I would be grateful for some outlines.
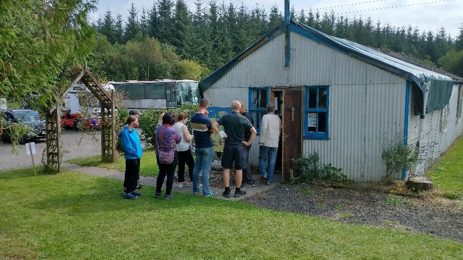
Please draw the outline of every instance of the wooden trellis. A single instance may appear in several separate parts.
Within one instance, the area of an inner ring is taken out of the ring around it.
[[[113,98],[114,98],[113,93],[108,94],[98,82],[91,72],[86,67],[74,80],[71,86],[72,86],[79,82],[83,83],[88,89],[99,101],[101,105],[101,110],[100,114],[101,118],[101,146],[102,160],[106,162],[114,162],[116,155],[116,135],[115,131],[116,123],[116,107]],[[60,146],[60,134],[61,130],[60,123],[60,100],[58,100],[56,107],[51,110],[50,111],[46,118],[46,146],[46,166],[48,170],[60,172],[61,159]]]

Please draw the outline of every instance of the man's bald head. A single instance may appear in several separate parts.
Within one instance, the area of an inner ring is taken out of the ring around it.
[[[237,100],[233,100],[232,103],[232,110],[239,111],[240,111],[241,106],[241,102]]]

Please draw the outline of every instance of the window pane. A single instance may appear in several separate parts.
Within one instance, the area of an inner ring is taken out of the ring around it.
[[[250,114],[252,118],[254,121],[256,129],[260,128],[259,122],[258,119],[258,115],[259,113],[255,111],[251,111]]]
[[[317,113],[308,113],[308,131],[313,132],[317,131]]]
[[[267,105],[267,100],[266,89],[261,89],[260,92],[260,107],[261,107],[265,108]]]
[[[317,89],[309,89],[309,108],[316,108],[316,101],[317,93]]]
[[[319,113],[318,114],[318,132],[326,132],[327,130],[327,113],[323,112]]]
[[[151,99],[166,99],[164,86],[157,84],[156,85],[152,84],[146,84],[146,98]]]
[[[328,90],[325,88],[320,88],[319,90],[318,107],[319,108],[327,108],[327,104]]]
[[[259,93],[258,89],[252,89],[251,93],[252,101],[250,108],[251,107],[257,108],[259,105]]]
[[[127,85],[126,91],[129,99],[141,99],[145,98],[145,89],[143,85],[139,84],[134,84],[132,85]]]

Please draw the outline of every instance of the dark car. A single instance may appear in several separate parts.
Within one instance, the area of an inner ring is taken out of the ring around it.
[[[6,122],[6,124],[19,123],[27,126],[31,128],[31,130],[20,142],[33,141],[39,140],[45,138],[45,123],[40,117],[38,112],[33,110],[25,109],[21,109],[19,110],[0,110],[0,114]],[[1,137],[4,142],[10,142],[11,140],[10,133],[7,126],[2,133]]]

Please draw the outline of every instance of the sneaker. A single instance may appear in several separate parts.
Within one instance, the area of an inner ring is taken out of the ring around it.
[[[131,193],[125,193],[124,196],[125,199],[136,199],[139,198],[135,195]]]
[[[228,198],[230,197],[230,190],[224,190],[223,195],[222,193],[223,197]]]
[[[267,180],[267,178],[263,176],[260,176],[260,181],[265,184]]]
[[[165,195],[164,198],[166,200],[172,200],[173,199],[172,195]]]
[[[136,196],[138,197],[142,196],[140,195],[142,194],[137,191],[132,191],[131,194]]]
[[[271,185],[271,181],[267,180],[266,180],[265,184],[267,185]]]
[[[246,191],[242,190],[238,191],[235,191],[234,196],[234,197],[238,197],[246,195]]]
[[[181,184],[180,182],[178,186],[177,187],[179,188],[188,187],[191,185],[187,182],[181,182]]]
[[[253,181],[251,182],[249,182],[243,183],[242,187],[247,188],[255,187],[255,182]]]
[[[160,198],[161,197],[161,193],[160,192],[156,192],[154,197],[156,198]]]
[[[209,194],[204,195],[204,197],[212,197],[216,195],[214,192],[210,192]]]

